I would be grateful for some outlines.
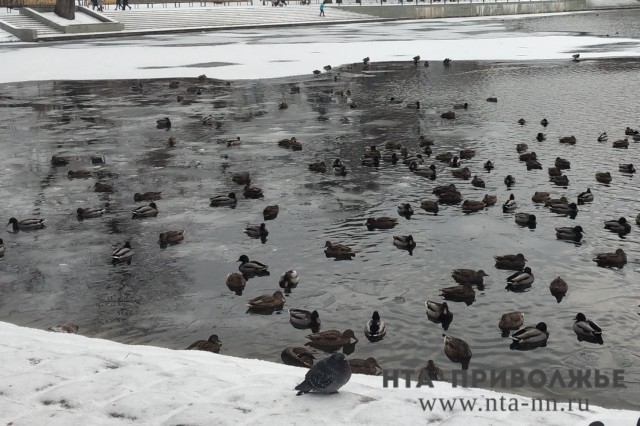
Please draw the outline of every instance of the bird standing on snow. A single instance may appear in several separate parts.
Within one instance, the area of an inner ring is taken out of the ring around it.
[[[298,391],[298,396],[309,392],[315,392],[328,394],[335,393],[350,380],[351,374],[351,369],[343,353],[335,353],[321,360],[312,366],[305,376],[305,380],[294,389]]]

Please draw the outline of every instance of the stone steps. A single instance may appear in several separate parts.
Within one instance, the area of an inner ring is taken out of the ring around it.
[[[37,30],[38,36],[43,35],[47,36],[50,35],[63,34],[63,33],[38,21],[31,17],[14,12],[10,14],[4,14],[0,15],[0,20],[7,23],[14,27],[21,28],[29,29],[33,29]]]

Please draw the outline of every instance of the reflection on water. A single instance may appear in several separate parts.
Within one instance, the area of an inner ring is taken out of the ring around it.
[[[2,234],[8,252],[0,262],[0,319],[41,329],[68,320],[78,324],[83,335],[180,349],[215,332],[222,339],[224,354],[277,361],[284,346],[302,346],[309,331],[292,328],[286,308],[318,309],[323,330],[353,328],[360,341],[347,350],[360,358],[375,357],[384,368],[421,369],[430,358],[446,370],[454,368],[442,351],[442,327],[472,345],[471,368],[626,369],[627,390],[524,390],[531,393],[589,398],[595,404],[637,409],[639,343],[636,339],[638,244],[633,230],[625,240],[603,229],[603,220],[638,214],[635,176],[618,172],[618,163],[638,163],[638,145],[624,151],[595,140],[605,130],[613,140],[622,138],[626,126],[639,127],[640,106],[628,82],[637,79],[640,62],[632,60],[567,62],[554,63],[453,63],[448,69],[435,62],[428,68],[407,63],[375,64],[367,74],[342,69],[338,82],[329,77],[231,83],[182,81],[177,89],[169,89],[169,81],[143,81],[142,93],[130,89],[137,81],[19,83],[2,86],[0,136],[3,158],[0,174],[1,218],[45,217],[46,230]],[[398,141],[415,154],[421,134],[434,139],[433,155],[474,148],[476,156],[461,163],[486,182],[483,190],[453,176],[447,163],[426,159],[438,169],[435,181],[410,173],[406,165],[382,161],[379,167],[363,167],[360,158],[367,147]],[[455,319],[445,326],[428,321],[424,300],[442,301],[439,290],[454,285],[450,272],[455,268],[483,269],[488,273],[472,304],[448,302]],[[547,347],[525,352],[511,351],[497,324],[503,312],[524,311],[526,326],[545,320],[551,333]],[[432,188],[454,182],[464,199],[481,200],[485,194],[498,194],[498,205],[467,215],[458,206],[441,204],[437,216],[419,209],[421,199],[434,199]],[[289,268],[299,272],[301,283],[287,294],[285,308],[270,315],[247,315],[247,300],[279,289],[278,277]],[[536,281],[523,294],[506,291],[506,278],[514,272],[494,268],[493,255],[524,253]],[[580,206],[576,218],[556,214],[530,200],[536,190],[572,200],[589,186],[596,200]],[[211,196],[243,191],[231,175],[250,170],[253,185],[263,189],[264,199],[239,199],[236,209],[209,206]],[[227,289],[226,275],[237,270],[241,253],[268,265],[272,276],[251,278],[238,293]],[[576,312],[583,312],[605,329],[604,346],[578,342],[571,328]],[[134,192],[162,191],[158,216],[131,221],[131,210],[146,203],[133,201]],[[261,224],[264,206],[279,204],[278,218],[268,222],[269,237],[265,244],[244,234],[246,224]],[[625,249],[630,261],[623,269],[598,268],[591,259],[597,252]],[[536,227],[521,227],[499,207],[513,193],[519,209],[537,216]],[[387,334],[381,342],[368,343],[361,331],[375,309],[387,323]],[[568,188],[551,185],[546,170],[559,156],[571,160]],[[308,171],[308,163],[324,160],[329,164],[340,157],[349,171],[345,177]],[[326,241],[348,245],[357,253],[352,261],[334,261],[323,254]],[[582,225],[586,232],[580,244],[557,241],[554,227]],[[129,240],[135,252],[131,265],[111,266],[111,253]],[[528,171],[516,151],[517,143],[527,143],[544,169]],[[158,246],[159,232],[185,229],[185,242],[163,249]],[[364,224],[369,217],[398,217],[396,228],[369,231]],[[394,248],[392,235],[412,235],[417,243],[412,253]],[[559,304],[547,286],[558,275],[570,286]],[[76,208],[105,207],[104,217],[77,221]],[[294,136],[303,144],[301,152],[279,148],[276,141]],[[440,114],[465,101],[470,108],[456,111],[456,120],[442,120]],[[396,213],[400,203],[409,203],[416,211],[409,221]],[[611,171],[614,181],[608,186],[595,181],[595,171]],[[67,170],[91,170],[90,179],[67,179]],[[54,167],[49,161],[54,154],[69,158],[68,166]],[[156,119],[171,117],[171,130],[156,130]],[[93,192],[96,181],[114,186],[114,193]],[[558,144],[559,136],[576,135],[577,145]],[[203,126],[201,118],[213,114],[220,126]],[[517,182],[507,189],[503,177],[513,175]],[[489,174],[482,167],[488,159],[496,166]],[[239,137],[241,145],[228,147],[225,141]],[[93,156],[104,156],[105,164],[91,164]],[[293,81],[301,86],[300,94],[290,92]],[[421,109],[408,109],[404,105],[420,101]],[[536,142],[536,134],[544,130],[546,141]],[[386,101],[392,96],[405,102],[391,105]],[[545,116],[551,123],[544,129],[538,124]],[[485,102],[488,96],[497,96],[498,103]],[[277,109],[283,99],[290,108]],[[186,89],[201,86],[201,94]]]

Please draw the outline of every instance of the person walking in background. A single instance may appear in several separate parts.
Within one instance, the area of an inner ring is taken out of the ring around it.
[[[318,16],[324,17],[325,15],[324,11],[325,5],[325,4],[324,0],[323,0],[321,4],[320,5],[320,15]]]

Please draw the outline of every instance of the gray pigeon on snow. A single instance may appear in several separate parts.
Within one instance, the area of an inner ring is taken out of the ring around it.
[[[313,391],[320,393],[335,393],[350,380],[351,374],[351,369],[343,353],[335,353],[321,360],[312,366],[310,370],[306,373],[305,380],[294,389],[299,391],[297,395],[299,395]]]

